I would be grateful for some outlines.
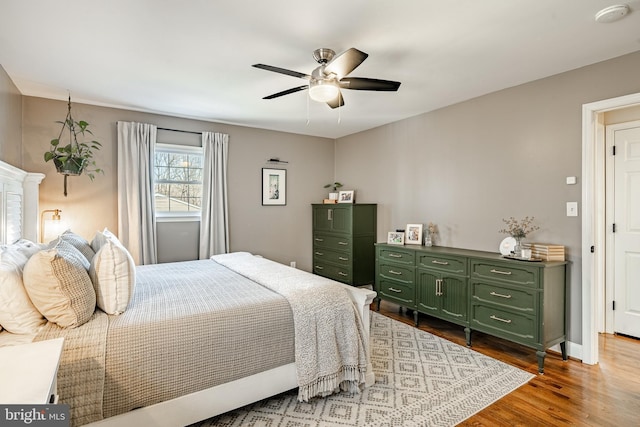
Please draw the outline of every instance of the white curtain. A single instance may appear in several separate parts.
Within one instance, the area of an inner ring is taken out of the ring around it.
[[[117,125],[118,148],[118,238],[132,255],[136,265],[147,264],[153,264],[157,262],[157,240],[153,185],[154,160],[157,129],[155,125],[140,123],[119,121]]]
[[[200,231],[199,258],[204,259],[216,254],[227,253],[229,249],[227,178],[228,148],[229,134],[202,132],[202,142],[204,158],[203,173],[203,189]]]

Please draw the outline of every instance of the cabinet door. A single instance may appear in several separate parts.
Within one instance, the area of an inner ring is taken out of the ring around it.
[[[439,274],[426,271],[419,271],[417,285],[418,290],[417,297],[417,304],[419,311],[430,314],[439,312],[440,298],[437,294],[437,283],[440,278]]]
[[[331,227],[334,232],[346,233],[351,234],[352,230],[352,206],[337,206],[332,209],[332,222]]]
[[[468,290],[467,279],[454,276],[443,275],[440,288],[442,305],[441,306],[442,316],[457,321],[466,321],[468,317]]]
[[[332,215],[333,213],[330,207],[324,206],[314,206],[313,213],[313,227],[314,231],[332,231]]]

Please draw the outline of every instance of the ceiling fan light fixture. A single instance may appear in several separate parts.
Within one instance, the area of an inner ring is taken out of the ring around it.
[[[310,82],[309,89],[309,95],[314,101],[321,102],[325,103],[334,99],[339,95],[339,89],[335,82],[330,80],[329,81],[323,80],[316,80]]]

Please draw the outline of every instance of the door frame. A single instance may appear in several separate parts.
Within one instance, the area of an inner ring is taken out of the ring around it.
[[[582,105],[582,204],[583,208],[582,227],[582,362],[588,364],[597,364],[599,359],[598,336],[604,317],[604,301],[606,254],[606,231],[605,212],[606,208],[605,191],[605,127],[603,116],[604,112],[640,105],[640,93],[618,97]]]

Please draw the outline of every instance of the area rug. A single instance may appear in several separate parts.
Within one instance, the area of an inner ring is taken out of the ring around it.
[[[285,426],[289,427],[380,426],[454,426],[529,381],[534,375],[499,361],[382,315],[372,312],[371,329],[371,357],[376,378],[376,383],[359,394],[338,394],[323,398],[315,398],[307,403],[298,403],[296,391],[281,394],[196,424],[201,427],[218,426]]]

